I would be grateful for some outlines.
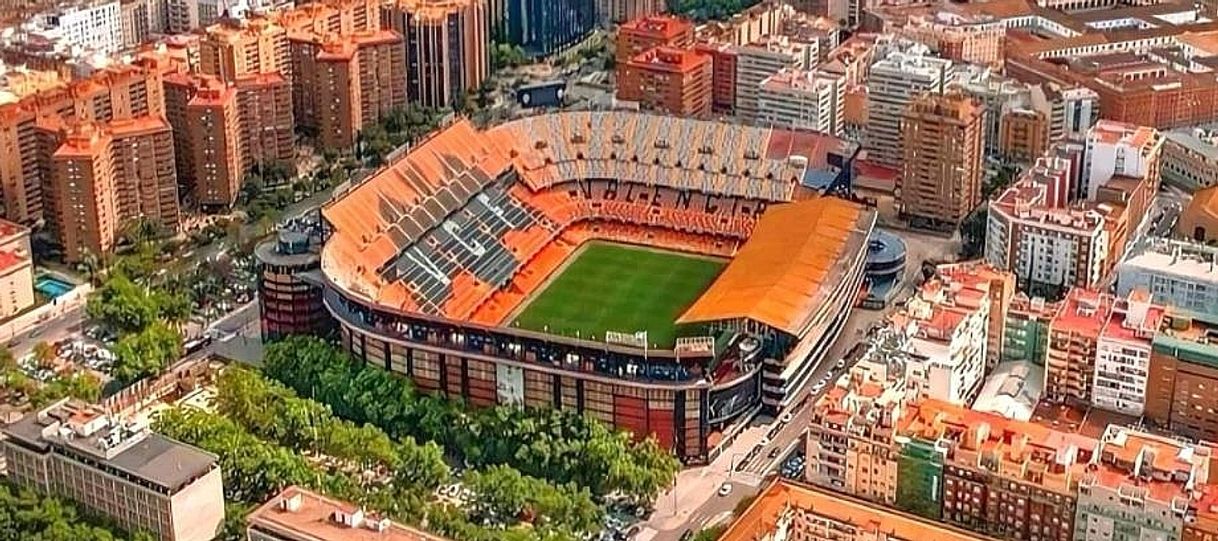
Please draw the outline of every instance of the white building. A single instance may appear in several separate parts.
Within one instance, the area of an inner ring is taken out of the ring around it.
[[[1218,316],[1218,248],[1191,241],[1164,239],[1155,239],[1140,246],[1117,265],[1117,294],[1124,296],[1137,289],[1148,290],[1159,303],[1179,309]]]
[[[112,1],[74,4],[66,5],[55,10],[39,14],[25,29],[32,38],[44,40],[49,43],[55,43],[57,48],[73,50],[89,50],[107,53],[116,53],[122,49],[123,42],[121,8],[117,0]]]
[[[841,134],[845,92],[844,76],[815,70],[784,70],[762,81],[758,95],[758,121],[767,125],[788,128],[809,129],[835,135]]]
[[[1103,328],[1097,342],[1097,355],[1091,394],[1092,404],[1096,407],[1129,415],[1140,416],[1144,410],[1152,344],[1153,338],[1163,320],[1164,308],[1151,303],[1151,295],[1144,290],[1136,290],[1127,297],[1116,302],[1111,316]]]
[[[1066,139],[1079,141],[1083,140],[1090,129],[1098,122],[1099,114],[1099,97],[1097,93],[1089,88],[1080,86],[1072,88],[1064,89],[1057,93],[1053,102],[1054,106],[1050,124],[1050,135],[1053,140]]]
[[[967,406],[980,392],[985,372],[990,304],[990,297],[987,292],[942,278],[935,278],[923,284],[916,295],[908,301],[904,309],[892,317],[892,324],[909,337],[907,350],[910,354],[908,376],[910,385],[918,390],[920,398],[929,398]]]
[[[865,143],[870,160],[891,167],[899,167],[903,158],[901,124],[906,109],[913,98],[925,92],[942,93],[947,85],[954,77],[954,66],[952,62],[935,56],[927,46],[904,40],[896,40],[886,43],[877,43],[876,61],[872,64],[867,84],[868,94],[868,124],[866,132]]]
[[[1138,179],[1149,178],[1154,184],[1149,191],[1155,193],[1158,187],[1158,164],[1163,138],[1156,129],[1101,119],[1086,135],[1086,159],[1083,178],[1087,188],[1086,197],[1092,200],[1096,199],[1098,190],[1114,178],[1123,177]]]
[[[785,36],[769,36],[749,45],[736,48],[736,112],[742,118],[749,121],[758,120],[758,96],[762,82],[783,70],[796,70],[811,69],[815,64],[819,54],[816,42],[807,42],[791,39]]]

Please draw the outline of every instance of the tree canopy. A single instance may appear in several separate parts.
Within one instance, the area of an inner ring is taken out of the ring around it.
[[[647,502],[672,482],[681,464],[651,438],[635,444],[629,434],[570,411],[524,409],[501,407],[472,410],[457,402],[416,392],[408,380],[383,370],[352,362],[346,353],[317,338],[293,337],[268,347],[264,360],[265,373],[304,395],[329,405],[339,417],[376,426],[395,439],[411,438],[441,443],[454,458],[476,468],[502,464],[514,467],[522,473],[559,484],[574,483],[598,497],[620,492],[640,503]]]
[[[681,15],[698,21],[715,20],[724,20],[757,4],[760,0],[668,0],[667,3],[669,12],[677,15]]]
[[[17,488],[7,483],[0,483],[0,541],[153,541],[154,537],[146,532],[129,533],[102,521],[93,519],[80,513],[73,504],[63,500],[39,494],[31,490]]]
[[[183,342],[180,334],[166,323],[158,321],[135,333],[124,336],[114,345],[115,362],[112,373],[114,378],[125,383],[130,383],[145,377],[159,373],[181,356]]]

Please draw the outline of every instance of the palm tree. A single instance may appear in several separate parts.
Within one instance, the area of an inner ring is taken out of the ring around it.
[[[81,260],[77,265],[77,270],[86,276],[91,285],[95,286],[100,284],[102,268],[103,268],[101,260],[92,250],[86,249],[82,252]]]
[[[57,355],[52,345],[45,341],[40,341],[34,346],[33,351],[34,359],[40,368],[49,369],[53,368]]]

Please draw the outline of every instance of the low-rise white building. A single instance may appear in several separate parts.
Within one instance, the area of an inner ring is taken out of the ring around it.
[[[1117,294],[1126,296],[1136,289],[1148,290],[1159,303],[1179,309],[1218,316],[1218,248],[1188,240],[1156,239],[1140,246],[1117,265]]]

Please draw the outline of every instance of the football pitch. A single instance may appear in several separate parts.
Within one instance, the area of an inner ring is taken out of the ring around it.
[[[675,320],[709,286],[725,265],[724,261],[666,251],[602,242],[590,242],[523,308],[512,324],[522,328],[587,339],[603,340],[607,330],[628,333],[647,330],[650,344],[660,348],[672,348],[676,338]]]

